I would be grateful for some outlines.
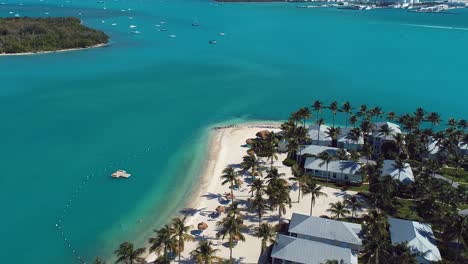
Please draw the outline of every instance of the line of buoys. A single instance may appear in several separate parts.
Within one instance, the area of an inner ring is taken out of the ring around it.
[[[60,236],[64,243],[70,250],[76,259],[82,264],[86,264],[84,257],[79,254],[77,249],[73,247],[73,243],[66,235],[64,228],[65,217],[69,214],[72,207],[73,202],[79,198],[79,194],[83,192],[89,181],[95,177],[95,173],[91,173],[84,176],[78,185],[72,193],[71,197],[66,202],[63,209],[63,213],[57,217],[57,221],[55,224],[55,226],[60,235]],[[145,154],[150,152],[153,148],[148,144],[143,151],[135,153],[129,153],[126,157],[116,161],[109,162],[107,166],[100,170],[95,172],[103,175],[101,176],[108,176],[106,172],[115,170],[119,166],[123,165],[129,161],[139,157]],[[120,224],[121,228],[123,228],[123,224]],[[162,148],[160,146],[160,151]],[[142,221],[140,218],[140,222]]]

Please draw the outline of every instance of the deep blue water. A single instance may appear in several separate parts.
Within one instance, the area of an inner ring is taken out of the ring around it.
[[[289,112],[314,100],[349,100],[355,105],[363,103],[399,112],[412,111],[418,106],[441,113],[445,119],[449,117],[466,118],[468,43],[468,10],[458,10],[453,14],[420,14],[397,10],[375,10],[362,12],[330,9],[297,9],[294,4],[217,4],[203,0],[143,1],[108,1],[105,5],[90,1],[22,1],[4,0],[5,5],[0,5],[0,16],[48,16],[80,16],[85,24],[106,31],[111,37],[111,45],[105,48],[65,53],[0,58],[0,165],[0,199],[2,206],[0,221],[0,258],[2,263],[78,263],[72,251],[89,261],[96,256],[109,256],[124,239],[142,245],[152,229],[163,223],[184,204],[184,200],[196,182],[206,145],[208,127],[218,123],[258,119],[267,120],[286,119]],[[110,171],[123,167],[134,175],[130,180],[110,180]],[[136,25],[141,34],[130,34],[129,25]],[[207,44],[216,38],[218,45]],[[200,27],[192,27],[192,22],[198,22]],[[56,227],[60,219],[62,230]],[[162,26],[169,31],[160,32]]]

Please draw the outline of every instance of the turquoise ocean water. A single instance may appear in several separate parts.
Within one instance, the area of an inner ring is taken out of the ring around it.
[[[449,14],[420,14],[397,10],[350,11],[330,9],[297,9],[295,4],[217,4],[204,0],[179,0],[165,1],[129,0],[111,1],[101,4],[89,0],[57,1],[23,1],[3,0],[0,16],[63,16],[80,16],[85,24],[106,31],[111,37],[111,46],[104,48],[74,52],[32,56],[0,57],[0,199],[2,206],[0,221],[0,258],[2,263],[44,263],[48,264],[79,263],[76,254],[88,262],[96,256],[109,256],[119,243],[126,240],[142,245],[151,232],[184,205],[185,199],[196,184],[207,141],[207,129],[215,123],[286,119],[289,112],[314,100],[349,100],[356,105],[365,103],[400,112],[413,110],[418,106],[459,118],[466,117],[468,47],[468,11],[462,9]],[[133,175],[130,180],[111,180],[109,173],[118,168],[128,169]],[[135,25],[140,34],[130,34],[130,25]],[[218,40],[216,45],[207,44],[212,39]],[[168,31],[158,31],[162,26]]]

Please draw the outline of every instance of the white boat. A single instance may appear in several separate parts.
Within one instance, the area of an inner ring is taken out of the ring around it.
[[[220,32],[219,35],[221,36],[225,36],[225,33],[224,32]]]
[[[131,33],[134,34],[140,34],[141,32],[137,30],[132,30]]]
[[[210,39],[209,44],[217,44],[217,41],[215,40],[211,40]]]
[[[110,25],[115,26],[117,25],[117,23],[113,23]]]
[[[133,29],[137,27],[138,26],[132,25],[130,25],[129,28]]]
[[[169,35],[170,38],[176,38],[176,35]]]

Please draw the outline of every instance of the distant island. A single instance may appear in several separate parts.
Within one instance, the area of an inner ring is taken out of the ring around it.
[[[109,38],[104,32],[84,26],[78,18],[70,17],[44,18],[34,18],[25,17],[21,18],[0,18],[0,54],[23,54],[62,51],[103,46],[108,43]]]

